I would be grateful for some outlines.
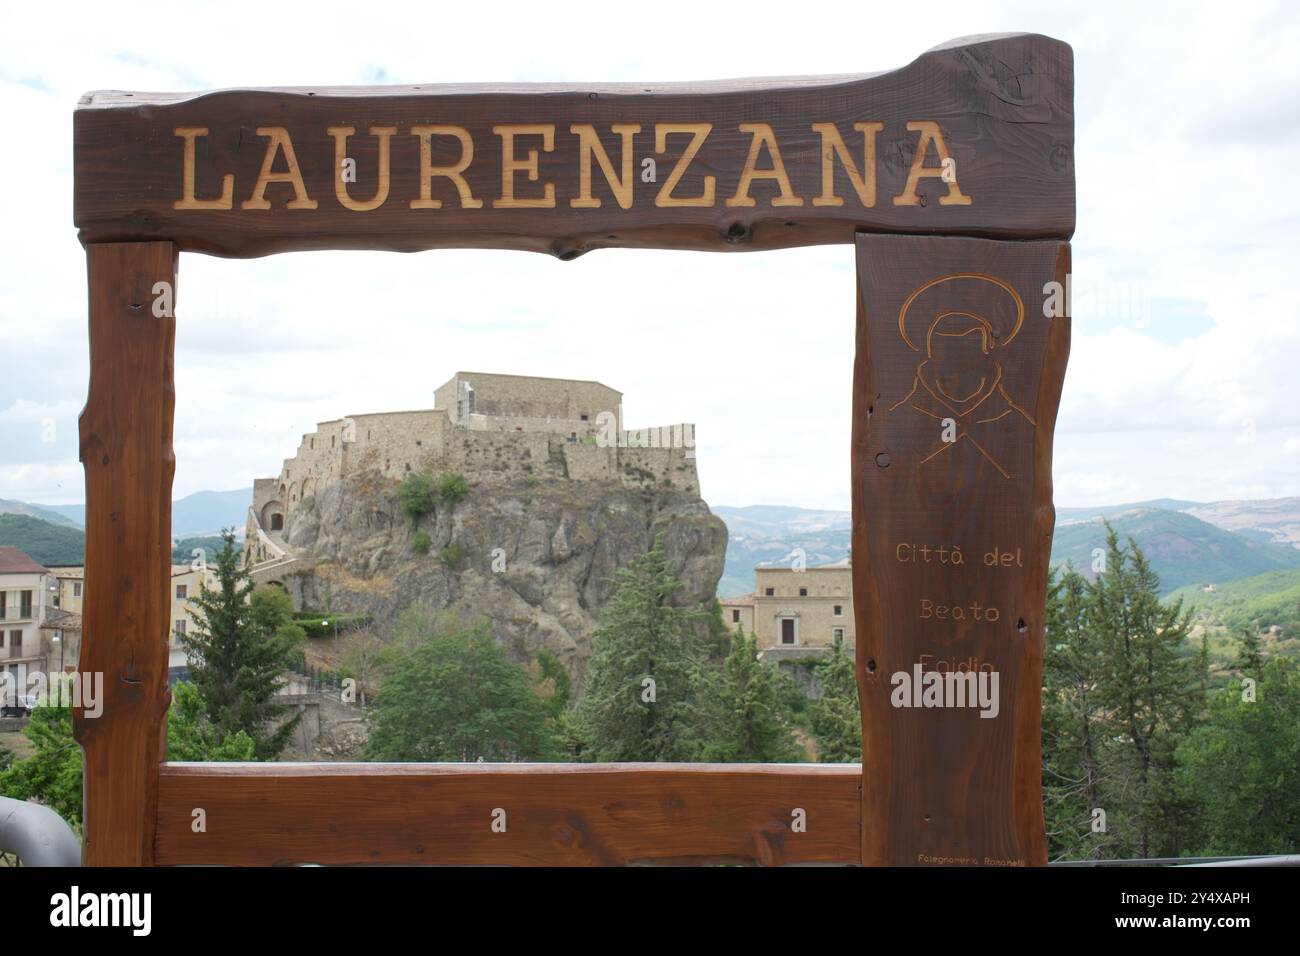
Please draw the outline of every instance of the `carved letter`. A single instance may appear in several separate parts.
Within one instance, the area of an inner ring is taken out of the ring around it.
[[[616,177],[611,162],[592,125],[586,124],[574,124],[569,130],[579,136],[580,164],[579,198],[569,200],[572,208],[600,208],[601,200],[592,196],[592,159],[594,155],[611,190],[622,209],[630,209],[633,201],[633,136],[641,130],[641,126],[634,124],[613,124],[611,130],[622,137],[621,177]]]
[[[741,123],[738,128],[742,132],[752,133],[751,145],[735,195],[725,201],[727,207],[753,207],[757,202],[748,194],[754,179],[771,179],[777,182],[781,195],[771,201],[771,206],[803,206],[804,200],[793,193],[772,126],[766,123]],[[771,155],[773,164],[771,169],[758,170],[756,166],[760,151],[765,145]]]
[[[690,133],[693,137],[683,154],[656,196],[655,203],[656,207],[712,207],[715,201],[715,177],[711,175],[704,176],[702,194],[695,197],[675,197],[671,194],[712,129],[712,123],[695,123],[691,124],[656,124],[656,153],[663,153],[666,149],[667,136],[675,134]]]
[[[835,195],[834,159],[838,157],[845,169],[862,205],[867,208],[874,207],[876,199],[876,138],[884,124],[880,122],[854,123],[854,129],[864,133],[864,160],[861,174],[853,162],[836,125],[832,123],[814,123],[811,128],[821,136],[822,171],[822,194],[811,201],[814,206],[843,206],[844,199]]]
[[[553,208],[555,204],[555,188],[553,183],[544,183],[544,195],[539,198],[515,198],[514,185],[515,174],[520,171],[527,172],[530,181],[538,181],[538,150],[528,150],[527,159],[521,160],[515,155],[514,140],[515,135],[539,135],[543,137],[543,150],[549,152],[554,148],[554,124],[510,124],[494,126],[492,131],[502,139],[502,198],[493,200],[493,208]]]
[[[932,121],[907,122],[907,130],[920,134],[907,180],[902,194],[893,199],[893,204],[899,206],[920,206],[920,198],[916,192],[920,179],[924,177],[940,178],[948,184],[948,193],[939,199],[939,205],[971,205],[972,199],[962,193],[954,172],[951,181],[947,181],[944,176],[945,169],[956,167],[947,163],[951,158],[938,124]],[[932,141],[941,161],[938,167],[924,167],[924,161]]]
[[[460,197],[462,208],[482,208],[483,202],[473,196],[469,185],[462,174],[472,161],[474,152],[472,137],[463,127],[451,125],[412,126],[411,133],[420,138],[420,198],[409,203],[411,209],[441,208],[441,201],[432,198],[431,179],[435,176],[444,176],[455,184]],[[461,156],[457,163],[451,166],[433,166],[431,140],[432,135],[453,136],[461,142]]]
[[[353,200],[348,193],[347,186],[342,175],[335,179],[336,197],[341,205],[352,211],[367,212],[376,209],[386,201],[390,186],[390,137],[398,131],[396,126],[372,126],[368,128],[371,136],[379,136],[378,183],[374,196],[368,201],[360,202]],[[355,128],[350,126],[328,127],[327,131],[335,140],[335,167],[341,170],[346,159],[347,138],[355,133]]]
[[[208,200],[197,199],[195,195],[196,137],[209,135],[208,127],[176,127],[173,134],[184,138],[182,199],[173,202],[173,208],[179,210],[210,209],[229,210],[233,208],[233,174],[228,173],[223,176],[222,192],[220,198]]]
[[[285,205],[290,209],[317,209],[317,202],[309,198],[304,184],[291,140],[285,127],[259,127],[256,131],[257,135],[269,138],[260,173],[249,199],[241,203],[241,209],[270,209],[271,205],[265,198],[266,187],[273,182],[288,182],[294,187],[295,198]],[[287,167],[286,172],[272,172],[276,156],[283,149]]]

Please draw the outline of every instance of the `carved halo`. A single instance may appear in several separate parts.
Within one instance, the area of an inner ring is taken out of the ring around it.
[[[1024,304],[1016,290],[1004,280],[980,273],[957,273],[939,277],[924,284],[908,297],[899,312],[899,331],[904,342],[914,351],[922,351],[917,343],[926,341],[925,331],[936,316],[954,311],[980,317],[986,321],[993,333],[996,347],[1004,346],[1013,340],[1023,324]],[[908,324],[910,319],[912,326],[910,335]]]

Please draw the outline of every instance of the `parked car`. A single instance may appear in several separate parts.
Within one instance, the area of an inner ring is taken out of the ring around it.
[[[7,702],[0,706],[0,717],[25,717],[30,716],[32,710],[37,704],[37,695],[18,695],[15,702]]]

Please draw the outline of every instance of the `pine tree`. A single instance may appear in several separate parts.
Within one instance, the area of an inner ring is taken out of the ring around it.
[[[1049,580],[1044,647],[1044,677],[1042,726],[1044,813],[1050,853],[1053,859],[1107,858],[1112,840],[1106,831],[1093,829],[1093,810],[1103,810],[1101,758],[1105,735],[1100,727],[1105,715],[1097,683],[1103,669],[1103,648],[1098,634],[1091,628],[1088,582],[1068,565],[1059,577],[1054,569]]]
[[[303,633],[292,621],[287,595],[273,587],[256,591],[248,571],[239,562],[232,530],[223,531],[224,548],[215,555],[216,588],[201,588],[193,602],[198,611],[193,632],[179,637],[189,656],[191,679],[207,707],[207,717],[220,735],[227,736],[243,731],[254,740],[257,760],[270,760],[278,756],[296,728],[300,715],[278,724],[288,708],[274,701],[276,693],[282,685],[281,676],[301,652]]]
[[[1273,658],[1250,673],[1256,678],[1255,695],[1247,695],[1236,680],[1211,696],[1207,720],[1180,745],[1178,755],[1181,790],[1196,804],[1202,829],[1196,852],[1207,855],[1292,854],[1300,852],[1300,664],[1295,659]]]
[[[1242,626],[1238,629],[1239,651],[1233,665],[1244,674],[1248,676],[1258,676],[1263,666],[1264,658],[1261,639],[1257,627],[1252,624]]]
[[[1103,773],[1108,779],[1102,803],[1116,854],[1140,857],[1177,855],[1186,842],[1193,809],[1179,793],[1174,780],[1177,747],[1195,725],[1204,705],[1205,675],[1204,654],[1185,654],[1191,612],[1182,611],[1181,600],[1167,607],[1159,599],[1159,579],[1132,538],[1126,550],[1119,545],[1117,533],[1107,525],[1107,565],[1090,588],[1087,625],[1100,643],[1097,683],[1099,701],[1107,717],[1097,723],[1107,740]]]
[[[706,610],[679,606],[672,603],[681,584],[658,539],[652,549],[616,573],[613,591],[594,633],[584,692],[575,713],[575,726],[583,742],[583,759],[601,761],[688,761],[698,759],[706,742],[700,727],[708,722],[701,692],[704,685],[705,629]]]
[[[831,656],[817,667],[821,694],[811,708],[812,727],[819,762],[854,763],[862,760],[862,728],[854,661],[844,650],[841,641],[833,645]]]
[[[799,762],[806,758],[795,737],[790,717],[802,692],[775,664],[759,660],[757,634],[746,636],[742,628],[730,639],[730,651],[720,668],[708,674],[710,690],[706,698],[715,703],[711,732],[704,753],[705,759],[716,762]]]

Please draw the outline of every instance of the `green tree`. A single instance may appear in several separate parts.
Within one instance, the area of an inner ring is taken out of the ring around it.
[[[292,605],[280,589],[271,587],[254,590],[250,575],[237,559],[232,530],[223,533],[225,547],[215,555],[216,588],[202,588],[193,601],[199,611],[193,631],[179,638],[188,653],[192,681],[207,706],[207,717],[224,737],[242,730],[255,741],[257,758],[265,761],[276,758],[296,728],[300,715],[281,722],[287,708],[274,700],[283,674],[302,653],[302,629],[292,621]]]
[[[614,575],[614,588],[594,633],[583,697],[575,712],[575,725],[584,744],[582,758],[599,761],[691,761],[699,758],[707,731],[700,733],[704,718],[699,696],[705,682],[703,673],[705,609],[676,606],[673,599],[682,584],[657,539],[653,547]]]
[[[746,636],[741,628],[730,640],[730,651],[719,669],[709,674],[710,691],[706,698],[715,704],[714,727],[704,751],[705,759],[716,762],[799,762],[807,758],[795,737],[791,715],[803,691],[774,664],[759,660],[757,634]]]
[[[256,741],[241,729],[232,733],[224,732],[211,722],[207,715],[207,706],[194,684],[179,681],[172,688],[172,700],[168,713],[168,760],[173,761],[208,762],[256,760]]]
[[[1253,701],[1236,682],[1210,696],[1207,720],[1180,745],[1178,770],[1182,790],[1197,807],[1202,834],[1198,852],[1210,855],[1288,854],[1300,853],[1300,663],[1293,659],[1272,659],[1255,668],[1256,682]]]
[[[1189,835],[1184,828],[1194,812],[1179,795],[1173,777],[1177,746],[1194,725],[1204,706],[1207,665],[1204,654],[1187,656],[1185,649],[1191,614],[1183,612],[1181,600],[1165,606],[1159,599],[1160,583],[1139,547],[1130,537],[1127,548],[1120,547],[1117,533],[1107,525],[1107,560],[1091,589],[1088,625],[1102,645],[1098,686],[1100,702],[1108,716],[1102,724],[1109,742],[1105,753],[1109,792],[1102,804],[1116,853],[1138,857],[1178,855]]]
[[[1050,855],[1053,859],[1107,858],[1113,840],[1106,831],[1093,832],[1093,810],[1104,808],[1101,754],[1108,738],[1102,726],[1108,715],[1097,683],[1104,670],[1104,650],[1100,635],[1091,625],[1088,581],[1068,565],[1059,575],[1054,568],[1049,580],[1045,625],[1042,727],[1044,812]]]
[[[729,626],[724,622],[724,612],[720,601],[716,597],[710,606],[710,611],[707,619],[708,627],[707,655],[710,663],[719,663],[725,660],[731,652],[732,646],[732,632]]]
[[[830,657],[819,663],[817,670],[820,686],[820,696],[811,706],[811,724],[819,762],[854,763],[862,760],[862,727],[854,662],[853,657],[845,652],[841,641],[833,645]]]
[[[403,511],[411,518],[413,523],[418,521],[421,516],[433,510],[435,502],[435,486],[432,477],[424,474],[412,473],[407,476],[398,488],[398,495]]]
[[[70,704],[71,695],[49,695],[33,709],[23,734],[35,748],[32,756],[16,761],[0,773],[0,794],[16,799],[42,803],[58,813],[79,832],[82,818],[83,772],[83,754],[72,735],[72,706],[55,706],[60,703]]]
[[[1244,674],[1248,676],[1257,676],[1262,668],[1264,661],[1261,638],[1257,627],[1252,625],[1243,625],[1238,628],[1239,651],[1234,666]]]
[[[387,663],[370,714],[370,733],[365,752],[368,759],[396,761],[497,761],[546,760],[552,755],[545,703],[531,690],[528,672],[520,665],[507,660],[485,623],[441,633],[419,609],[407,609],[399,629],[402,633]]]

